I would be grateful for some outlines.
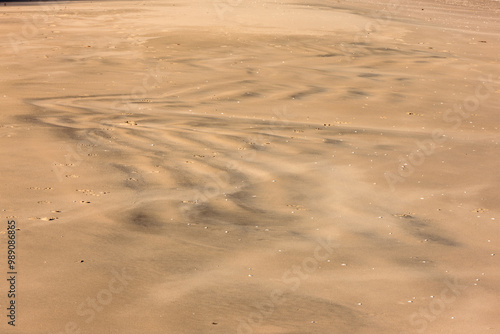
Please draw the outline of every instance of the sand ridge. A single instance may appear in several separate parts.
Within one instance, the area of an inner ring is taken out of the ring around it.
[[[497,3],[476,2],[378,2],[217,2],[207,1],[169,2],[159,1],[126,1],[45,3],[27,6],[9,2],[2,13],[1,89],[2,111],[2,208],[5,218],[15,219],[20,227],[19,319],[15,330],[2,321],[0,328],[8,333],[305,333],[491,333],[498,329],[498,218],[497,166],[499,92]]]

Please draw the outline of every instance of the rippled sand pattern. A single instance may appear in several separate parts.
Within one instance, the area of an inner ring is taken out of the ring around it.
[[[4,39],[1,53],[3,114],[0,132],[4,160],[2,192],[4,216],[20,222],[19,313],[16,329],[1,322],[2,333],[182,333],[492,333],[498,330],[498,211],[498,112],[500,105],[498,3],[428,2],[373,3],[320,1],[316,3],[220,2],[67,2],[54,8],[7,3],[0,26],[2,37],[23,30],[23,17],[33,17],[41,7],[49,15],[35,24],[36,34],[12,40]],[[121,290],[112,286],[124,282]]]

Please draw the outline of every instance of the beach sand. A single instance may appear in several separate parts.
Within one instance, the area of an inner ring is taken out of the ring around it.
[[[496,333],[500,332],[499,165],[500,75],[499,64],[500,2],[490,1],[281,1],[156,1],[81,1],[30,3],[7,2],[0,14],[1,179],[1,269],[7,278],[7,220],[16,221],[16,327],[8,325],[8,281],[1,279],[1,333],[429,333]]]

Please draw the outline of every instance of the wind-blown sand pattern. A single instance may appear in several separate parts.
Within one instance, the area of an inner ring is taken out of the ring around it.
[[[9,326],[2,312],[1,333],[495,333],[499,332],[499,226],[498,126],[500,118],[499,1],[348,2],[174,1],[159,0],[40,3],[7,2],[0,15],[1,61],[0,99],[3,111],[0,126],[2,166],[1,208],[4,218],[17,220],[19,274],[16,327]],[[2,284],[1,307],[6,315],[8,285]],[[1,231],[2,249],[7,250],[7,235]]]

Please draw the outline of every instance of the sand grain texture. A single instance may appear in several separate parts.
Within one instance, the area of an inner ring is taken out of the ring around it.
[[[263,2],[159,1],[7,3],[0,14],[0,63],[2,216],[18,223],[18,317],[15,329],[6,324],[7,284],[1,283],[2,333],[493,333],[499,332],[499,255],[498,158],[500,91],[498,1],[426,1],[416,2],[314,1]],[[6,255],[7,235],[0,231],[1,248]]]

